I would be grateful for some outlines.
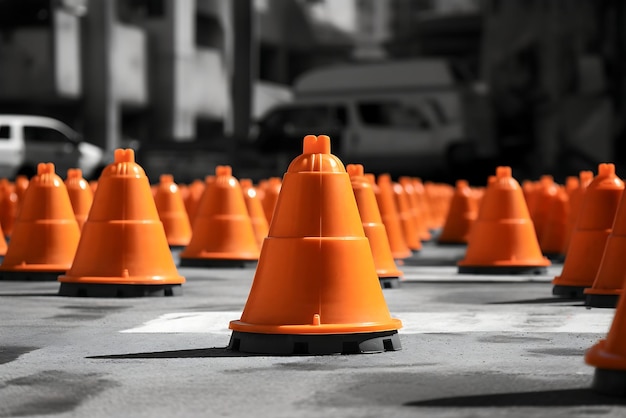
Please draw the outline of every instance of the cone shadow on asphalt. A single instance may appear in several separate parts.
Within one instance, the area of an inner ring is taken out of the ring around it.
[[[440,398],[406,403],[405,406],[429,407],[563,407],[613,405],[626,405],[626,398],[606,396],[595,392],[587,388],[578,388],[576,389],[567,389],[547,391],[519,392]]]
[[[87,359],[164,359],[187,358],[211,358],[234,357],[244,357],[261,356],[265,354],[244,353],[230,350],[226,347],[213,347],[211,348],[190,349],[166,351],[119,354],[93,356],[88,356]]]

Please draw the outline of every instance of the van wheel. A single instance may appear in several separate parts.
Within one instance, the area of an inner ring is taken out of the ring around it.
[[[30,166],[23,166],[17,171],[17,175],[22,175],[28,177],[29,179],[36,175],[36,171],[34,167]]]

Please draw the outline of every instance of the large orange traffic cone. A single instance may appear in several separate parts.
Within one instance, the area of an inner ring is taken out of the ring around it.
[[[168,244],[172,248],[178,248],[185,247],[190,242],[192,234],[191,226],[189,220],[182,196],[178,187],[174,180],[173,176],[169,174],[162,174],[154,195],[155,202],[158,214],[164,228]]]
[[[619,298],[623,292],[626,276],[626,263],[624,263],[624,256],[626,253],[626,193],[622,193],[621,199],[614,220],[611,232],[608,236],[599,268],[592,286],[583,290],[586,297],[586,305],[593,307],[615,307]]]
[[[237,351],[280,355],[291,354],[319,354],[377,352],[401,349],[397,331],[402,326],[399,320],[391,318],[378,279],[368,240],[365,236],[349,177],[339,159],[330,153],[330,137],[310,135],[304,138],[303,154],[292,161],[285,175],[268,236],[265,240],[251,290],[240,320],[232,321],[229,326],[233,331],[228,348]]]
[[[586,352],[585,359],[586,363],[596,368],[592,385],[592,388],[596,391],[604,394],[618,396],[622,397],[626,396],[626,298],[620,298],[616,309],[611,327],[606,338],[599,341]]]
[[[402,259],[410,257],[412,254],[411,250],[407,243],[403,233],[402,225],[398,214],[397,207],[395,202],[393,188],[390,176],[382,173],[378,178],[374,190],[381,217],[387,233],[392,253],[394,259]]]
[[[251,179],[241,179],[240,183],[244,196],[244,200],[250,216],[258,246],[261,248],[262,244],[268,233],[269,227],[257,190],[254,186]]]
[[[350,164],[346,167],[349,175],[365,234],[369,241],[378,277],[383,288],[393,288],[399,286],[399,279],[404,275],[397,267],[392,255],[385,227],[382,221],[372,186],[364,174],[363,166],[359,164]]]
[[[55,174],[53,163],[39,163],[37,169],[37,175],[33,177],[26,192],[13,232],[7,252],[0,268],[1,279],[20,280],[56,280],[58,275],[64,273],[71,266],[77,247],[80,235],[79,227],[74,215],[68,193],[65,185],[59,176]]]
[[[471,229],[465,258],[458,262],[459,273],[488,274],[544,273],[550,264],[549,260],[542,256],[534,228],[520,185],[512,176],[511,167],[497,167],[496,176],[490,182],[483,197],[477,218]]]
[[[83,178],[81,169],[73,168],[75,169],[68,169],[65,183],[76,219],[81,230],[88,216],[93,200],[93,193],[87,181]]]
[[[615,166],[611,164],[600,164],[597,175],[585,191],[575,230],[572,235],[561,275],[556,277],[553,281],[553,294],[564,297],[584,299],[583,289],[593,286],[603,255],[607,239],[611,231],[617,208],[625,185],[615,174]]]
[[[192,238],[188,245],[180,254],[181,266],[192,267],[245,267],[255,263],[259,256],[259,249],[240,185],[236,178],[232,176],[232,170],[230,166],[217,166],[215,180],[207,184],[204,195],[201,201],[193,226]]]
[[[477,201],[471,188],[466,180],[457,180],[455,190],[446,219],[441,233],[438,238],[438,244],[467,244],[470,228],[476,219],[478,214],[478,208]]]
[[[89,216],[83,228],[74,262],[66,274],[59,277],[60,285],[59,296],[129,297],[150,296],[168,296],[179,294],[186,279],[178,274],[152,194],[148,179],[142,167],[135,163],[133,149],[115,149],[114,162],[105,167],[100,177]]]

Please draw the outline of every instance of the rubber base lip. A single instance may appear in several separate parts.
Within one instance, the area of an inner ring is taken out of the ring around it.
[[[576,286],[554,285],[552,292],[553,295],[571,299],[578,299],[585,300],[587,296],[583,293],[586,287],[580,286]]]
[[[586,306],[600,308],[615,308],[619,300],[619,295],[612,295],[590,294],[586,294],[585,303]]]
[[[66,274],[66,269],[61,271],[42,271],[38,272],[20,271],[0,271],[0,280],[13,281],[56,281],[60,275]]]
[[[271,334],[249,333],[237,331],[233,331],[228,347],[232,351],[257,354],[280,355],[286,356],[291,355],[320,355],[377,353],[401,350],[401,344],[397,330],[366,333],[305,335],[301,334]]]
[[[626,371],[622,370],[615,370],[596,368],[592,384],[592,389],[595,391],[606,395],[624,397],[626,396]]]
[[[385,289],[394,288],[399,288],[400,286],[400,282],[399,277],[379,277],[379,281],[381,286],[381,288]]]
[[[180,284],[166,285],[136,285],[114,284],[73,283],[61,283],[58,296],[82,297],[119,298],[150,297],[175,296],[182,295],[182,288]]]
[[[458,266],[458,274],[484,274],[505,275],[528,274],[539,275],[547,273],[547,267],[543,266]]]
[[[255,267],[259,261],[255,260],[248,260],[226,259],[214,259],[192,258],[180,258],[180,267],[188,267],[211,268],[244,268]]]

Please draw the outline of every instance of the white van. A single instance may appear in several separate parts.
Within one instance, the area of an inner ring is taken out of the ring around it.
[[[284,152],[296,155],[301,152],[302,138],[309,134],[327,134],[331,136],[333,152],[342,158],[345,163],[363,163],[366,171],[377,172],[387,171],[400,174],[446,172],[450,155],[467,141],[464,137],[461,110],[461,97],[447,63],[442,60],[419,59],[415,60],[341,66],[314,70],[301,76],[294,85],[294,101],[274,107],[259,121],[257,139],[260,150],[267,152]]]
[[[19,173],[30,177],[36,173],[37,164],[41,162],[51,162],[55,164],[55,172],[64,178],[69,168],[80,168],[83,172],[83,176],[88,179],[97,178],[104,163],[104,153],[102,149],[83,140],[78,133],[61,121],[49,117],[26,115],[13,115],[1,114],[0,119],[0,177],[12,178]]]

